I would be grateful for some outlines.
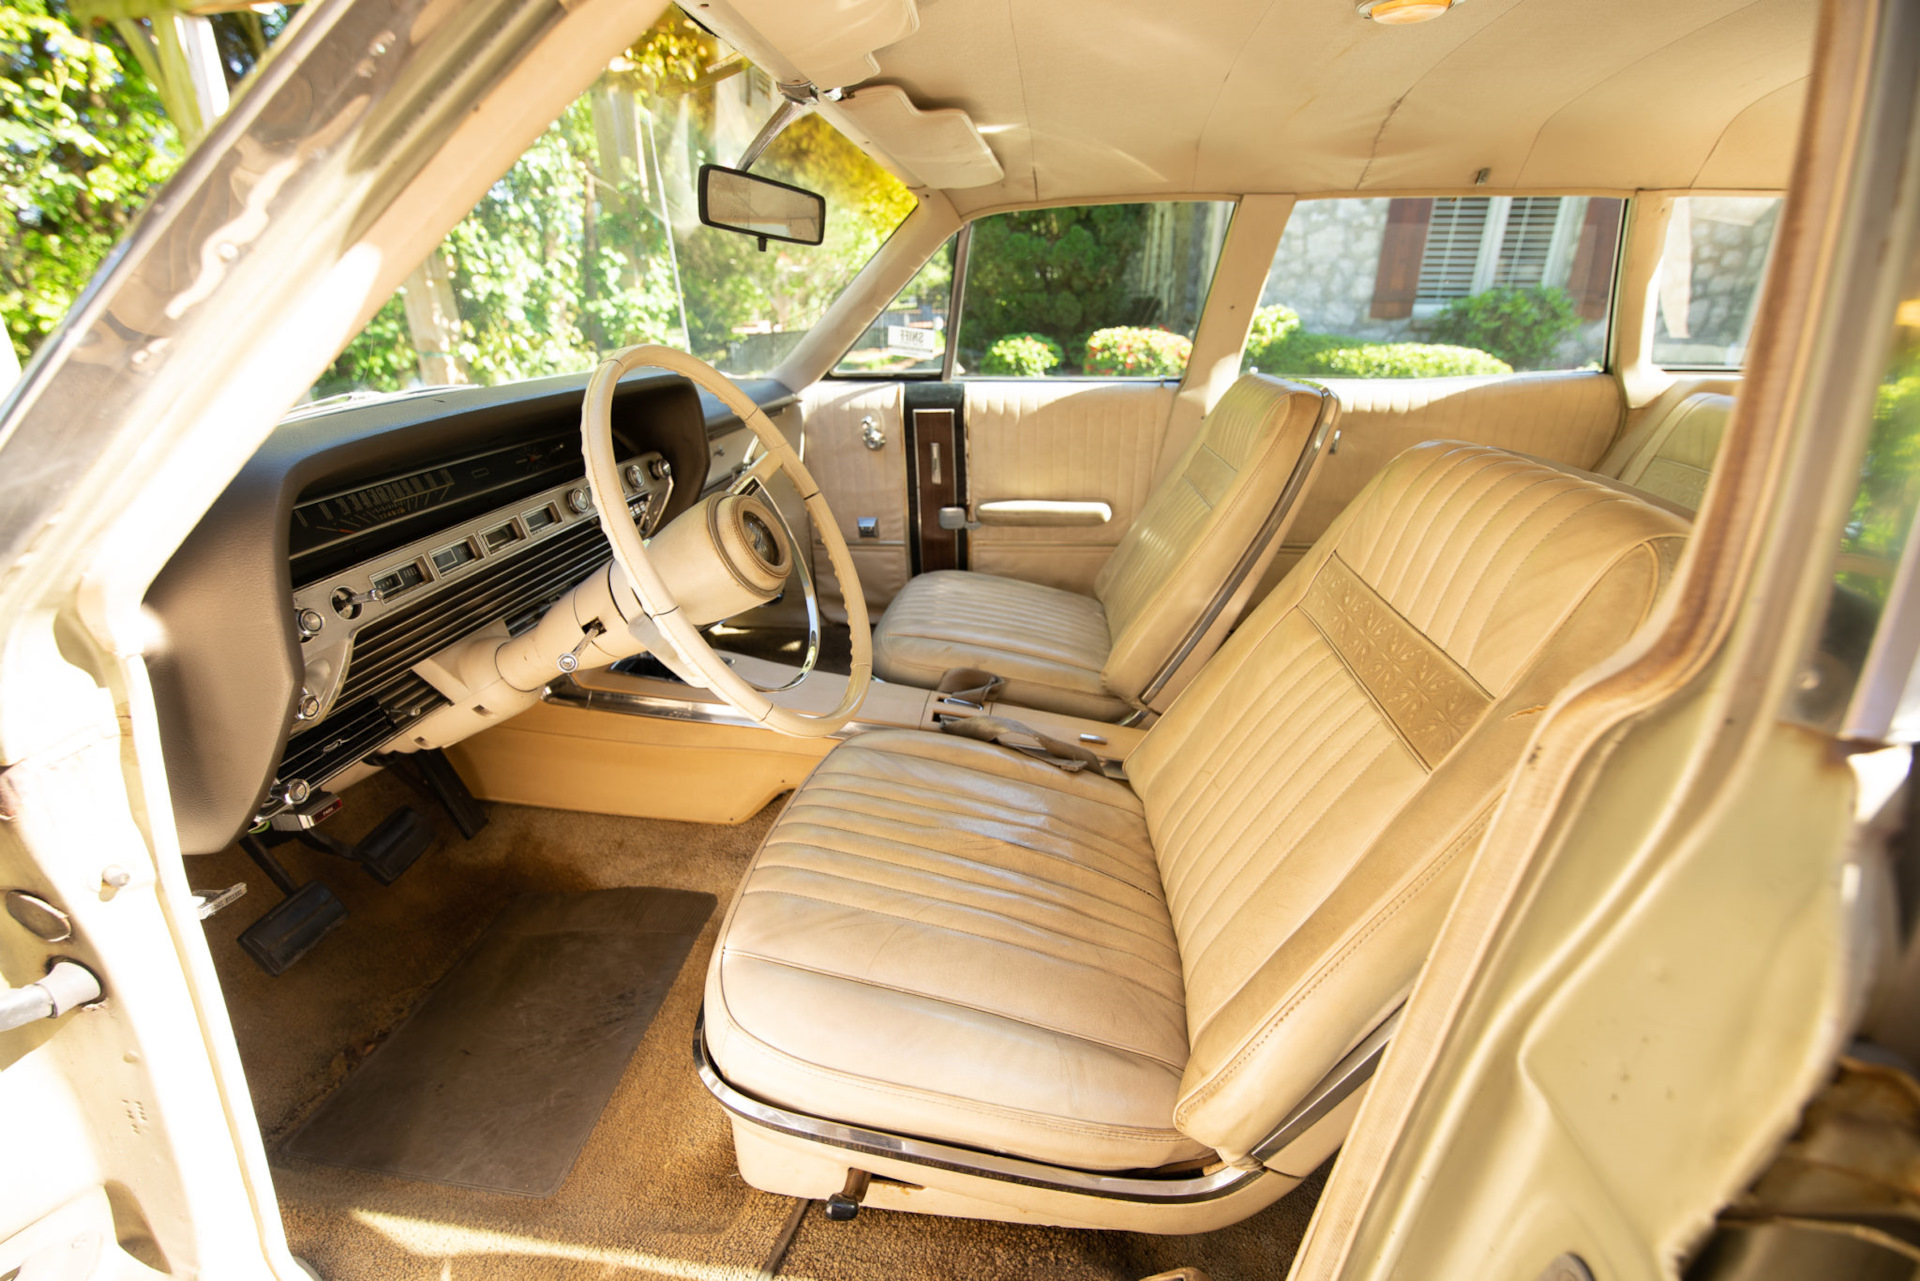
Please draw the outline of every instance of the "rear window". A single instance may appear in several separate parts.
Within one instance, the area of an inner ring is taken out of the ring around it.
[[[1364,198],[1305,201],[1295,206],[1263,287],[1243,361],[1244,368],[1295,377],[1407,378],[1600,368],[1604,359],[1624,200],[1576,196]]]
[[[1656,281],[1657,308],[1652,353],[1654,363],[1668,369],[1737,369],[1743,367],[1782,202],[1778,197],[1693,197],[1675,199]]]

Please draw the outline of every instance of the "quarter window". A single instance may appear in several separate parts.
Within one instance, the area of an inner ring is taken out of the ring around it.
[[[1693,197],[1675,198],[1655,286],[1657,304],[1652,353],[1654,363],[1668,369],[1739,369],[1744,362],[1782,202],[1778,197]]]

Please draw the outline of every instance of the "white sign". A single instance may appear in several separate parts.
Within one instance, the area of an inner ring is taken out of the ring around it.
[[[928,328],[888,325],[886,329],[886,342],[889,350],[915,354],[941,354],[944,350],[943,336],[940,331]]]

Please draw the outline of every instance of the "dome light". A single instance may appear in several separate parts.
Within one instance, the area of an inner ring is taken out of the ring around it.
[[[1409,25],[1430,21],[1447,13],[1460,0],[1362,0],[1355,8],[1359,16],[1386,25]]]

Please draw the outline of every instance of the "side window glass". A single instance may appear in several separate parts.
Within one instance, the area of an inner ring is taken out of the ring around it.
[[[1654,363],[1668,369],[1738,369],[1743,365],[1782,202],[1778,197],[1694,197],[1675,199],[1655,285],[1657,302],[1652,354]]]
[[[1611,197],[1332,198],[1299,203],[1290,218],[1264,285],[1242,367],[1288,376],[1398,378],[1501,374],[1524,370],[1598,369],[1603,363],[1624,201]]]
[[[893,376],[903,374],[939,374],[946,350],[953,261],[957,238],[950,238],[908,283],[834,368],[834,374],[852,377]]]
[[[956,338],[956,373],[986,377],[1132,377],[1177,378],[1183,375],[1233,207],[1227,202],[1157,202],[1019,211],[987,217],[972,224],[962,315]]]

